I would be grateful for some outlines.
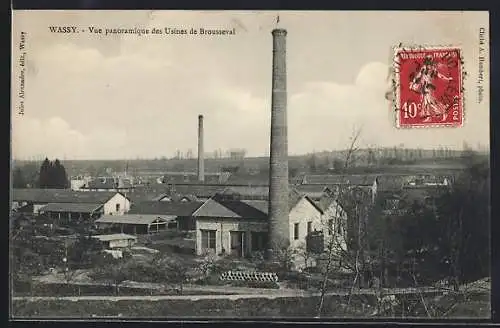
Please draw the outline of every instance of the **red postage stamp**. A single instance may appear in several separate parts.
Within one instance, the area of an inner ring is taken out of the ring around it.
[[[461,50],[456,47],[425,47],[405,49],[400,47],[395,49],[394,58],[394,70],[395,106],[398,127],[454,126],[462,126],[464,117],[463,108],[463,91]]]

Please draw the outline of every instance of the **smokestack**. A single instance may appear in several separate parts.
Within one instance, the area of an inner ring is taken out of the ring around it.
[[[204,157],[203,136],[203,115],[199,115],[198,118],[198,181],[200,182],[204,182]]]
[[[270,162],[269,205],[269,248],[268,253],[272,259],[274,253],[289,246],[289,210],[288,171],[288,152],[287,129],[287,104],[286,81],[286,39],[287,31],[284,29],[275,29],[272,31],[273,39],[273,51],[271,115]]]

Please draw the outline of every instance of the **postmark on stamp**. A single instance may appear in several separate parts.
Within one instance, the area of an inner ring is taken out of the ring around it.
[[[460,47],[403,47],[399,46],[394,48],[393,73],[393,87],[394,95],[393,100],[396,117],[397,127],[403,128],[441,126],[451,126],[458,127],[463,125],[464,118],[463,97],[463,64],[461,51]]]

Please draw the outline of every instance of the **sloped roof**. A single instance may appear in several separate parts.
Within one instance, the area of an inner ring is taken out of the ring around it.
[[[136,236],[120,233],[119,234],[115,234],[99,235],[95,235],[91,237],[101,240],[99,241],[110,241],[117,240],[130,239],[137,240],[137,238]]]
[[[333,197],[323,194],[323,195],[316,203],[318,206],[322,211],[326,211],[330,206],[331,204],[335,202],[335,200]]]
[[[379,175],[377,178],[377,190],[380,191],[393,191],[400,190],[412,179],[412,175]]]
[[[162,215],[128,214],[123,215],[105,215],[94,222],[99,223],[105,223],[126,224],[150,224],[157,220],[165,222],[175,219],[175,216]]]
[[[240,218],[263,219],[267,219],[269,202],[268,200],[250,200],[225,198],[226,195],[217,195],[208,200],[197,210],[193,214],[194,217],[206,217],[229,218]],[[289,210],[292,210],[302,198],[305,198],[320,211],[322,210],[309,198],[300,194],[296,190],[292,189],[289,193]]]
[[[242,218],[263,219],[267,219],[267,213],[263,212],[262,209],[257,208],[251,204],[248,204],[243,201],[235,200],[224,200],[208,199],[194,214],[195,217],[206,217],[229,218]]]
[[[250,174],[234,174],[230,176],[227,180],[226,184],[230,185],[234,185],[261,186],[265,186],[269,184],[269,172],[262,172],[264,173]]]
[[[158,194],[160,193],[154,192],[149,192],[145,191],[141,190],[143,191],[134,191],[127,194],[127,195],[133,203],[141,202],[146,201],[151,201],[153,200],[160,195],[164,195],[164,193]]]
[[[333,185],[344,184],[356,185],[361,186],[371,186],[374,182],[378,175],[346,175],[348,174],[340,175],[334,175],[330,174],[328,175],[306,175],[303,182],[305,184]]]
[[[147,202],[142,202],[132,205],[129,211],[129,214],[150,214],[161,215],[184,216],[191,216],[204,202],[177,202],[171,201],[167,202],[157,201],[145,201]]]
[[[229,186],[220,193],[222,195],[238,195],[240,199],[244,199],[251,200],[251,199],[264,200],[268,199],[269,191],[269,186],[257,186],[253,187],[243,186]]]
[[[59,212],[82,213],[91,213],[97,210],[103,206],[103,204],[81,203],[50,203],[38,209],[41,212]]]
[[[90,181],[84,186],[84,188],[93,189],[114,189],[118,187],[118,182],[116,179],[109,177],[105,178],[97,178]]]
[[[117,194],[117,192],[97,191],[74,191],[67,189],[36,189],[27,188],[25,189],[13,189],[12,196],[12,201],[23,201],[39,203],[84,203],[103,204]]]
[[[141,187],[143,186],[138,186],[133,193],[140,192],[155,193],[156,195],[165,194],[169,195],[176,194],[184,196],[185,195],[193,195],[199,198],[208,198],[223,190],[226,186],[222,185],[196,184],[183,184],[175,185],[159,184]]]

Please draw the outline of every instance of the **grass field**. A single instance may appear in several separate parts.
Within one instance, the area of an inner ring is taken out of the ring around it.
[[[316,315],[316,309],[319,297],[286,298],[266,299],[257,297],[250,299],[228,300],[223,299],[190,301],[186,300],[171,300],[149,301],[145,300],[95,301],[46,301],[40,300],[36,301],[14,300],[12,308],[11,316],[20,317],[58,318],[62,317],[85,318],[93,317],[150,318],[203,317],[226,317],[243,319],[255,317],[272,318],[302,317],[311,318]],[[448,295],[448,296],[429,298],[425,300],[427,311],[419,300],[407,300],[395,307],[393,311],[385,312],[381,315],[374,313],[377,307],[373,299],[353,297],[349,306],[345,297],[326,297],[323,317],[346,318],[351,317],[362,318],[389,317],[401,319],[408,318],[467,318],[486,319],[490,318],[490,294],[482,293],[467,296],[467,298]]]

